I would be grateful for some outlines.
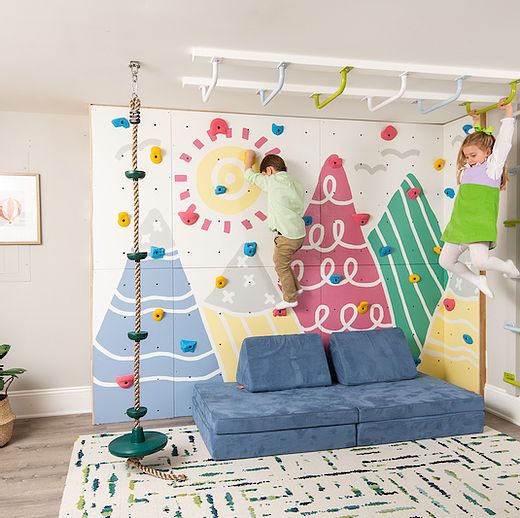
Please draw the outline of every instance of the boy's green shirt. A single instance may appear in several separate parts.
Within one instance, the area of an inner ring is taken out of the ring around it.
[[[255,173],[251,168],[245,171],[244,176],[247,181],[256,185],[262,190],[267,192],[268,202],[267,210],[268,214],[268,223],[270,230],[279,232],[285,237],[292,239],[299,239],[306,235],[305,228],[305,224],[302,218],[304,210],[304,188],[297,180],[293,178],[284,171],[281,171],[269,176],[259,173]]]

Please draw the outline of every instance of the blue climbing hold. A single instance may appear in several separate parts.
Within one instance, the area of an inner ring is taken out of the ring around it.
[[[453,188],[448,188],[444,189],[444,194],[448,197],[452,199],[455,197],[455,192]]]
[[[189,340],[181,339],[180,343],[182,352],[194,352],[195,348],[197,344],[197,341],[193,340]]]
[[[467,124],[463,126],[463,130],[465,134],[469,134],[473,128],[474,127],[470,124]]]
[[[257,248],[257,243],[255,242],[246,242],[244,245],[244,254],[251,257],[255,255]]]
[[[421,362],[421,359],[418,357],[415,358],[414,356],[414,362],[417,367]]]
[[[272,131],[274,135],[280,135],[282,134],[284,130],[284,126],[282,125],[277,125],[273,123],[272,126]]]
[[[342,275],[333,275],[330,277],[330,281],[331,283],[336,285],[340,283],[342,279]]]
[[[466,334],[463,334],[463,339],[466,343],[470,345],[473,344],[473,339],[470,335]]]
[[[312,224],[313,220],[312,216],[303,216],[303,219],[305,223],[305,226],[310,226]]]
[[[112,120],[112,125],[113,123],[114,127],[120,127],[129,128],[130,125],[128,120],[126,118],[122,117],[120,118],[116,118]]]
[[[379,254],[382,257],[384,257],[391,254],[393,251],[392,247],[388,246],[384,246],[380,249]]]
[[[165,253],[165,249],[163,248],[162,248],[151,246],[150,253],[151,258],[155,259],[159,259],[164,257]]]
[[[227,189],[225,186],[221,185],[217,185],[214,191],[216,195],[224,194],[227,190]]]

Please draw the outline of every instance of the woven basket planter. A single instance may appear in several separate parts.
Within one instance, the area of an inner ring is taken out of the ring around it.
[[[12,436],[15,418],[15,416],[10,406],[8,397],[4,399],[0,400],[0,447],[2,447],[8,443]]]

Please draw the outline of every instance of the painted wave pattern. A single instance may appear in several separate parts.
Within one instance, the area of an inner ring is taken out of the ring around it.
[[[189,284],[176,251],[168,251],[160,268],[153,268],[154,259],[146,259],[143,263],[141,283],[142,293],[141,329],[149,332],[148,338],[141,342],[140,378],[142,404],[149,409],[146,419],[191,415],[191,395],[193,383],[208,380],[217,381],[222,379],[218,358],[213,350],[201,318],[194,295]],[[127,332],[134,330],[135,310],[133,267],[129,264],[124,270],[119,283],[95,340],[93,352],[93,382],[95,422],[100,423],[123,420],[125,410],[133,404],[133,388],[121,389],[116,382],[116,377],[133,373],[133,342],[128,339]],[[180,339],[196,340],[197,344],[194,353],[183,353],[180,347]],[[156,308],[164,309],[164,318],[160,321],[155,321],[152,315]]]
[[[420,355],[435,309],[447,283],[447,273],[438,265],[438,257],[433,247],[442,246],[440,228],[436,217],[422,191],[416,199],[410,199],[405,194],[412,188],[421,188],[420,183],[413,174],[408,174],[389,202],[387,209],[374,230],[370,233],[368,238],[377,258],[385,280],[386,289],[391,301],[395,325],[402,328],[407,338],[411,350],[416,358]],[[381,257],[379,251],[384,246],[390,246],[394,250],[391,254]],[[409,279],[412,274],[420,275],[420,281],[412,284]]]

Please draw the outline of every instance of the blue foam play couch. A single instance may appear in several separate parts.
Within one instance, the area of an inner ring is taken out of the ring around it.
[[[233,459],[350,447],[482,432],[484,423],[484,402],[481,396],[433,377],[418,373],[403,332],[398,328],[378,330],[332,333],[328,357],[318,334],[248,337],[243,342],[239,359],[236,383],[203,383],[195,385],[192,406],[194,419],[209,451],[215,460]]]

